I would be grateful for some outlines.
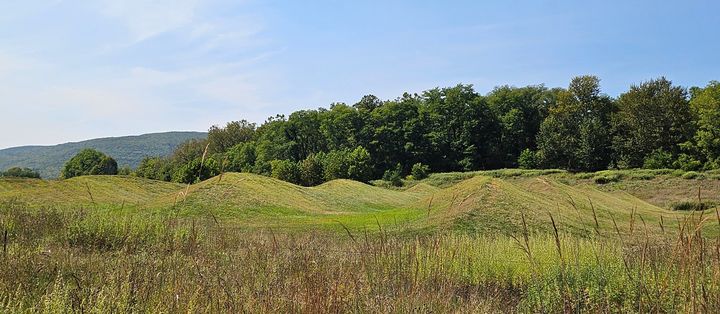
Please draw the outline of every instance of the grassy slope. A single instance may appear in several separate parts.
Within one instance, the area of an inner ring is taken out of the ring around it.
[[[339,226],[339,222],[355,227],[377,224],[376,219],[383,224],[394,222],[397,218],[406,219],[418,215],[417,211],[409,209],[408,205],[418,201],[423,195],[422,193],[394,191],[349,180],[335,180],[316,187],[303,187],[267,177],[251,174],[229,173],[192,186],[187,191],[187,199],[178,194],[166,195],[147,206],[167,208],[178,202],[177,208],[184,214],[209,214],[240,222],[245,225],[278,227]]]
[[[662,209],[663,204],[691,198],[696,192],[694,185],[703,185],[708,195],[717,195],[720,187],[716,180],[688,180],[672,177],[658,177],[648,180],[627,180],[605,185],[594,184],[592,180],[563,173],[526,173],[519,175],[476,174],[450,180],[434,177],[404,190],[391,190],[348,180],[337,180],[315,187],[302,187],[271,178],[250,174],[229,173],[191,186],[187,186],[130,177],[84,177],[61,181],[23,180],[0,180],[0,200],[16,199],[36,205],[50,204],[64,207],[92,205],[88,187],[96,204],[117,205],[179,213],[184,216],[211,216],[246,227],[267,227],[289,229],[339,228],[340,223],[354,229],[376,229],[378,224],[386,228],[410,228],[427,232],[446,230],[511,233],[519,230],[521,213],[525,214],[531,229],[550,231],[550,213],[564,230],[585,234],[593,233],[594,219],[592,209],[594,205],[602,232],[612,232],[614,217],[623,232],[629,232],[631,223],[634,230],[643,230],[643,221],[651,232],[659,232],[661,216],[667,228],[673,228],[684,214]]]
[[[59,207],[86,207],[92,205],[137,205],[145,203],[162,195],[181,189],[183,185],[128,176],[86,176],[63,180],[18,179],[10,178],[0,178],[0,201],[7,201],[12,200],[28,204],[32,206],[45,206],[49,205]]]

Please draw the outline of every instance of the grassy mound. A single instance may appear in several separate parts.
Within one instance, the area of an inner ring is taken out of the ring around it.
[[[519,230],[524,215],[531,230],[551,231],[550,214],[564,231],[587,235],[599,232],[614,232],[616,223],[623,232],[657,232],[674,227],[689,213],[671,210],[672,204],[692,200],[698,185],[708,196],[702,202],[712,202],[712,190],[720,191],[720,182],[713,180],[687,180],[677,176],[629,179],[599,184],[594,179],[597,175],[583,176],[559,172],[528,172],[507,170],[491,172],[437,175],[403,190],[383,188],[349,180],[335,180],[316,187],[303,187],[268,177],[243,173],[228,173],[191,186],[120,176],[90,176],[58,181],[0,179],[0,201],[15,200],[37,206],[86,208],[106,204],[110,209],[122,207],[136,212],[169,214],[192,218],[205,217],[247,228],[270,228],[286,230],[330,229],[342,230],[343,226],[352,229],[391,229],[427,232],[448,231],[513,234]],[[621,178],[632,178],[627,173]]]
[[[550,177],[523,177],[511,180],[479,176],[461,182],[424,198],[414,206],[426,208],[426,217],[417,223],[424,229],[447,228],[458,230],[487,232],[496,231],[511,233],[519,231],[523,214],[527,219],[530,229],[547,230],[551,229],[550,214],[563,229],[576,233],[592,234],[597,229],[606,232],[613,232],[616,222],[625,232],[640,230],[646,227],[652,232],[661,231],[660,221],[668,227],[674,223],[679,215],[651,204],[628,193],[618,191],[611,193],[601,190],[594,184],[580,183],[572,186]]]
[[[65,180],[16,179],[12,178],[0,178],[0,201],[17,201],[33,207],[42,206],[69,207],[80,207],[94,205],[137,205],[145,203],[165,194],[181,189],[183,185],[129,176],[84,176]]]

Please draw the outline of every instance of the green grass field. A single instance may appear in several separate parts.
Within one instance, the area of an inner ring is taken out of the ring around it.
[[[424,180],[407,182],[404,188],[388,188],[340,179],[315,187],[302,187],[267,177],[231,172],[191,186],[120,176],[91,176],[59,181],[0,179],[0,237],[3,242],[1,267],[15,271],[0,273],[0,312],[529,312],[714,312],[720,308],[720,247],[717,209],[720,181],[710,173],[691,175],[669,171],[611,171],[587,174],[561,172],[509,170],[435,174]],[[679,204],[706,204],[705,211],[678,211]]]
[[[210,216],[236,226],[288,230],[343,229],[343,225],[350,228],[375,230],[382,228],[412,232],[458,231],[476,233],[497,232],[510,234],[518,231],[521,215],[525,215],[530,228],[547,231],[551,214],[566,231],[587,235],[597,228],[612,229],[615,223],[624,226],[632,222],[654,232],[667,228],[676,228],[678,223],[688,212],[672,211],[674,204],[700,201],[714,205],[720,198],[720,180],[705,177],[689,179],[661,171],[605,172],[593,174],[572,174],[560,171],[514,170],[436,174],[423,181],[411,182],[404,189],[389,189],[348,180],[335,180],[316,187],[303,187],[259,175],[240,173],[228,173],[191,186],[123,176],[90,176],[58,181],[30,179],[0,179],[0,202],[16,202],[31,208],[50,207],[71,209],[92,208],[117,214],[174,215],[185,217]],[[617,177],[616,181],[598,185],[594,179],[599,176]],[[707,230],[711,233],[718,231],[714,226]]]

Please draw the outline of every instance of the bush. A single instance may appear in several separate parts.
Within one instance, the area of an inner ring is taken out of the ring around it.
[[[300,171],[297,163],[290,160],[274,160],[270,162],[271,166],[271,177],[295,184],[300,184]]]
[[[700,173],[693,171],[689,171],[685,173],[682,176],[683,179],[703,179],[704,177],[704,175]]]
[[[133,170],[129,167],[128,166],[124,166],[119,169],[118,170],[117,174],[120,175],[131,175],[133,174]]]
[[[84,149],[68,161],[65,165],[61,173],[62,178],[66,179],[78,176],[89,175],[116,175],[118,170],[117,162],[112,158],[100,152],[93,149]]]
[[[220,174],[220,170],[217,162],[212,157],[204,160],[204,163],[201,158],[196,158],[187,164],[180,167],[173,173],[172,181],[176,182],[189,184],[203,181]]]
[[[40,177],[39,173],[31,169],[27,168],[14,167],[2,172],[0,172],[0,177],[4,177],[27,178],[34,178],[39,179]]]
[[[672,210],[681,211],[703,211],[711,208],[715,206],[716,204],[712,202],[707,202],[687,201],[675,203],[671,205]]]
[[[429,176],[429,172],[430,170],[428,165],[425,165],[421,163],[417,163],[412,166],[411,173],[413,179],[417,180],[421,180],[426,178]]]
[[[403,185],[402,180],[402,168],[401,164],[397,164],[395,168],[393,169],[389,169],[385,172],[382,179],[388,182],[392,185],[398,187]]]
[[[524,169],[534,169],[538,168],[538,161],[537,154],[533,151],[529,149],[524,149],[521,153],[518,159],[518,164],[519,168]]]
[[[314,186],[324,183],[324,172],[323,160],[325,155],[322,153],[316,155],[312,154],[298,164],[300,175],[300,181],[302,185],[309,186]]]
[[[681,169],[685,171],[695,171],[699,170],[703,166],[702,162],[687,154],[680,154],[677,159],[674,163],[675,168]]]
[[[595,183],[600,184],[605,184],[620,181],[621,177],[619,174],[598,174],[600,175],[596,175],[593,179]]]
[[[673,164],[673,157],[671,153],[667,152],[662,149],[656,149],[647,156],[644,161],[643,168],[648,169],[660,169],[671,168]]]

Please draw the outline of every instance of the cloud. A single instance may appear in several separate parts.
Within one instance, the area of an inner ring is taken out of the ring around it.
[[[241,118],[262,121],[279,100],[275,92],[282,77],[280,70],[272,66],[272,59],[284,50],[274,46],[272,41],[264,36],[262,18],[234,4],[233,12],[217,12],[218,8],[209,6],[222,0],[177,0],[141,1],[87,0],[88,2],[64,2],[57,7],[68,12],[80,12],[78,16],[100,16],[68,24],[60,33],[73,34],[92,28],[81,40],[58,41],[52,26],[32,30],[32,40],[26,39],[19,33],[12,45],[0,44],[0,112],[9,123],[0,124],[0,133],[18,134],[17,138],[0,138],[0,147],[28,144],[49,144],[102,136],[173,130],[203,130],[211,125]],[[27,123],[29,118],[38,126],[22,132],[12,132]],[[71,42],[77,51],[88,52],[81,57],[66,48]],[[60,19],[47,21],[47,25],[67,25]],[[0,28],[13,25],[4,23],[0,12]],[[52,19],[58,16],[50,14],[36,17]],[[48,1],[44,6],[56,5],[57,1]]]
[[[118,20],[126,26],[133,36],[135,41],[142,41],[158,35],[190,24],[194,19],[196,15],[196,11],[200,4],[200,0],[125,0],[121,1],[113,0],[102,0],[98,2],[100,12],[104,15]]]

